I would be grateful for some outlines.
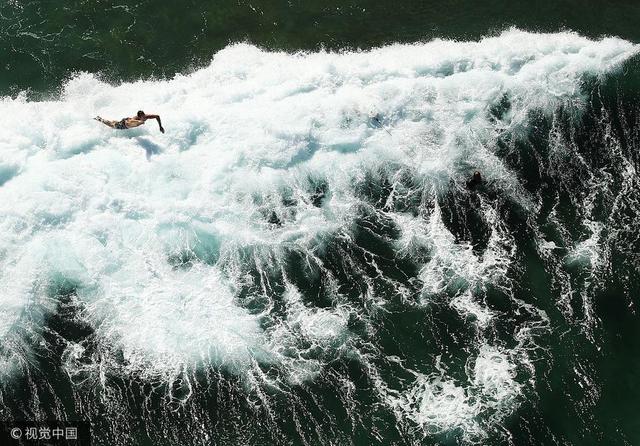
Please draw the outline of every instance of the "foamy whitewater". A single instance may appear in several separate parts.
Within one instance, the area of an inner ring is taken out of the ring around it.
[[[639,51],[637,46],[614,37],[595,41],[571,33],[537,34],[511,30],[476,42],[435,41],[411,45],[393,45],[365,52],[293,54],[268,52],[246,44],[234,44],[216,54],[209,66],[168,81],[141,81],[114,86],[91,74],[77,74],[64,85],[58,97],[42,103],[7,97],[0,102],[3,130],[0,134],[0,294],[0,379],[5,385],[34,366],[34,350],[62,303],[73,310],[64,315],[91,332],[90,337],[64,341],[61,365],[80,396],[88,384],[108,398],[106,376],[118,376],[167,386],[167,398],[186,404],[197,395],[196,374],[214,370],[236,378],[251,400],[265,406],[264,418],[275,417],[268,408],[274,396],[337,374],[326,367],[344,357],[361,365],[372,385],[377,404],[392,413],[400,430],[416,440],[431,435],[460,434],[466,442],[480,441],[517,410],[526,390],[536,382],[529,356],[536,334],[547,329],[545,312],[524,301],[513,304],[533,315],[511,332],[511,341],[491,335],[503,314],[491,310],[480,296],[488,288],[510,293],[511,280],[507,276],[518,253],[511,235],[491,201],[481,196],[476,210],[490,231],[481,251],[449,230],[438,197],[467,193],[465,183],[473,169],[527,213],[536,213],[537,202],[495,150],[501,134],[522,135],[532,111],[549,116],[563,103],[579,111],[585,106],[584,80],[610,74]],[[447,357],[402,358],[386,353],[379,324],[391,306],[420,312],[443,301],[474,333],[455,364]],[[387,222],[398,234],[379,237],[390,245],[388,259],[362,244],[354,228],[372,215]],[[166,133],[161,135],[154,121],[134,130],[114,131],[90,118],[120,119],[139,110],[161,115]],[[598,223],[592,223],[593,231],[565,260],[590,267],[598,263]],[[388,276],[383,263],[394,259],[418,265],[411,280]],[[333,378],[345,408],[355,404],[355,385],[345,376]],[[346,278],[326,266],[330,251],[350,245],[337,254],[347,269]],[[380,200],[370,185],[385,183],[391,191]],[[511,106],[498,118],[491,112],[507,98]],[[357,293],[343,291],[349,280],[361,285]],[[553,252],[553,246],[540,239],[540,252]],[[316,438],[324,439],[319,421]],[[305,289],[304,283],[322,283]]]

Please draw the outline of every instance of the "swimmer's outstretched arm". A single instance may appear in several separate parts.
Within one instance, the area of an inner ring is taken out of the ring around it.
[[[165,131],[161,123],[161,120],[159,115],[155,115],[149,114],[144,116],[146,117],[144,118],[151,119],[156,119],[158,123],[160,131],[163,133]]]
[[[101,116],[97,116],[94,118],[93,119],[106,125],[110,127],[111,128],[115,128],[117,121],[106,120],[100,117]]]

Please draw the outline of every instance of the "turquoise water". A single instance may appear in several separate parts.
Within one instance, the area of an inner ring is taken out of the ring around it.
[[[464,3],[460,2],[224,3],[108,2],[11,2],[0,5],[0,111],[5,129],[0,139],[0,416],[3,421],[82,420],[91,423],[93,445],[278,444],[493,444],[624,445],[640,443],[638,418],[640,330],[636,306],[640,288],[639,193],[640,90],[638,4],[630,2]],[[141,109],[162,115],[165,135],[152,125],[120,133],[94,122],[92,116],[119,119]],[[472,189],[466,185],[474,170],[482,171],[483,183]]]

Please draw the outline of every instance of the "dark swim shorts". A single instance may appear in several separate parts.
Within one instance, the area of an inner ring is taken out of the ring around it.
[[[126,125],[126,119],[128,118],[123,118],[123,119],[115,124],[115,129],[118,129],[123,130],[128,128]]]

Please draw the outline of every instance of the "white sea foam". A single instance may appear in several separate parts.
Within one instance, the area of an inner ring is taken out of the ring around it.
[[[585,221],[585,225],[591,233],[589,237],[577,244],[566,256],[566,262],[570,264],[587,264],[592,269],[598,266],[601,256],[600,249],[600,239],[603,226],[600,222],[592,221]]]
[[[448,377],[444,369],[436,363],[439,372],[431,375],[417,374],[413,385],[402,394],[389,396],[392,407],[399,411],[401,417],[409,418],[427,434],[434,435],[459,431],[465,440],[475,443],[486,436],[486,424],[500,421],[515,409],[518,403],[518,398],[521,394],[521,385],[515,381],[515,366],[507,353],[484,343],[475,358],[468,365],[466,382],[460,382]]]
[[[393,163],[406,164],[426,188],[467,177],[469,165],[482,170],[485,177],[522,200],[527,200],[515,175],[492,153],[496,134],[525,125],[527,112],[535,108],[551,112],[561,100],[580,103],[582,76],[606,74],[637,52],[637,47],[616,37],[593,41],[572,33],[534,34],[512,30],[477,42],[436,41],[411,45],[393,45],[365,52],[293,54],[267,52],[246,44],[233,45],[217,53],[209,66],[167,81],[141,81],[112,86],[87,73],[69,80],[58,99],[31,103],[22,96],[0,100],[3,129],[0,139],[0,337],[4,339],[32,313],[56,312],[57,293],[67,290],[77,297],[80,319],[92,327],[103,352],[122,352],[121,369],[157,375],[206,364],[242,373],[257,363],[284,363],[290,360],[280,350],[293,333],[326,349],[338,349],[348,337],[346,308],[313,309],[291,294],[284,301],[288,322],[262,327],[269,310],[258,313],[245,309],[237,294],[240,278],[229,274],[229,263],[246,247],[265,254],[264,264],[277,260],[286,246],[309,252],[322,248],[328,234],[349,232],[361,200],[354,188],[367,171]],[[511,260],[498,227],[482,260],[446,230],[437,209],[427,223],[396,214],[408,256],[422,242],[431,254],[420,275],[427,292],[439,292],[458,280],[464,289],[487,280],[498,282]],[[469,390],[442,379],[436,392],[431,378],[425,378],[407,398],[419,405],[417,423],[461,426],[461,421],[441,420],[440,411],[468,421],[482,408],[469,401]],[[479,354],[471,386],[501,402],[517,393],[509,362],[496,353]],[[152,123],[136,130],[114,131],[90,119],[96,115],[117,120],[139,109],[161,114],[166,131],[163,136]],[[310,200],[311,179],[323,180],[328,189],[321,205]],[[295,382],[312,379],[318,369],[310,362],[293,369]],[[497,121],[489,119],[489,109],[507,96],[511,105]],[[295,206],[283,205],[283,195],[292,197]],[[280,224],[269,223],[268,213],[274,212]],[[490,220],[492,210],[485,206],[482,213]]]
[[[427,296],[447,290],[454,293],[488,282],[497,283],[504,279],[514,253],[514,246],[511,237],[497,221],[495,211],[485,204],[481,206],[485,216],[492,227],[492,231],[486,251],[481,258],[474,254],[472,244],[464,242],[458,243],[453,235],[444,226],[440,209],[437,202],[427,224],[422,222],[417,217],[410,225],[404,225],[410,230],[400,241],[405,247],[422,244],[429,249],[431,257],[420,273],[420,278]],[[416,228],[419,228],[420,235],[416,236]]]
[[[459,312],[464,317],[471,316],[472,320],[482,329],[486,328],[493,317],[492,311],[474,300],[471,291],[467,291],[456,296],[451,301],[451,306]]]
[[[313,379],[323,368],[320,360],[321,352],[344,345],[348,336],[347,325],[349,317],[349,310],[345,308],[328,309],[324,308],[308,308],[302,301],[301,293],[294,286],[289,285],[284,297],[284,301],[287,305],[286,320],[269,330],[270,350],[276,353],[278,360],[284,364],[289,372],[289,382],[296,384]],[[302,358],[317,357],[319,360],[306,360]]]

